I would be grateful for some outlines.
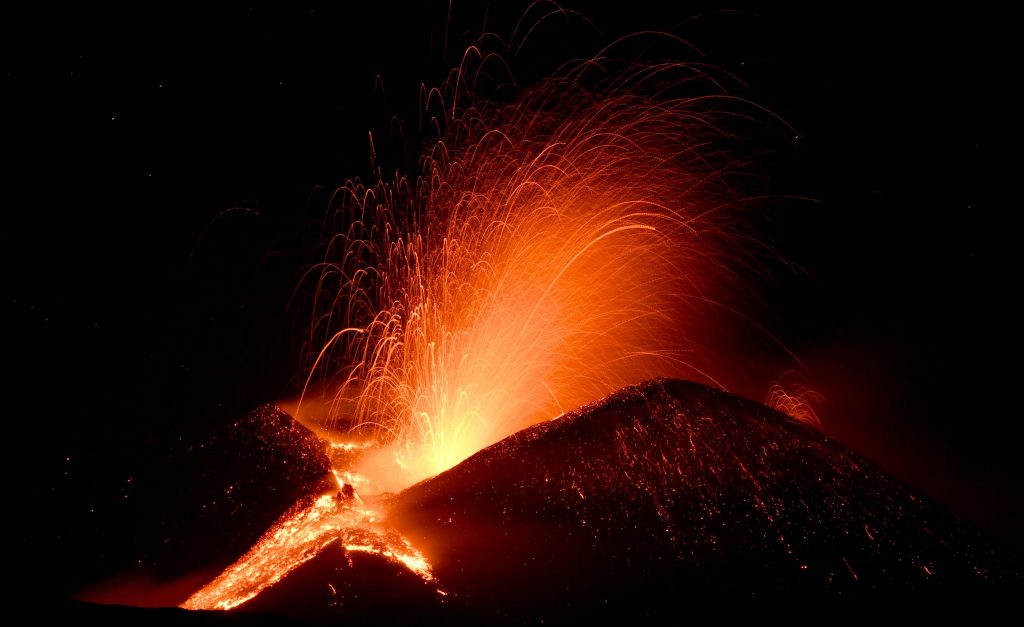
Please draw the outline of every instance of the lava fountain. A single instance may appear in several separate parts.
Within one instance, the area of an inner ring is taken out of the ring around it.
[[[677,62],[614,69],[614,62],[599,59],[578,65],[526,92],[513,104],[488,102],[466,95],[467,61],[442,90],[431,91],[427,104],[442,104],[435,122],[445,130],[425,152],[421,176],[412,181],[399,176],[368,186],[352,180],[336,192],[335,230],[315,274],[317,293],[310,343],[320,347],[311,366],[304,401],[315,392],[327,397],[329,429],[380,442],[382,448],[362,458],[357,469],[381,490],[395,491],[450,468],[478,450],[521,429],[597,399],[625,385],[661,375],[718,383],[709,360],[709,321],[729,309],[722,304],[746,263],[734,252],[745,238],[740,213],[744,204],[728,183],[737,169],[736,144],[722,120],[737,115],[735,101],[719,90],[709,75]]]

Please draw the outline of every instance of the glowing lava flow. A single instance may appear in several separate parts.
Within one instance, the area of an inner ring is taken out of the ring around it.
[[[735,276],[752,269],[731,251],[756,244],[737,227],[739,202],[729,180],[738,161],[720,103],[733,103],[707,75],[681,64],[635,65],[613,73],[607,58],[583,65],[524,93],[515,104],[492,104],[467,96],[460,89],[472,72],[458,71],[437,100],[454,104],[435,120],[445,129],[423,160],[424,171],[414,183],[400,177],[370,186],[351,181],[337,192],[334,232],[316,276],[317,297],[309,345],[318,347],[306,389],[324,393],[335,429],[359,431],[389,447],[360,461],[357,470],[385,490],[396,491],[454,466],[480,449],[526,427],[602,397],[622,386],[663,375],[718,383],[707,360],[727,295],[735,290]],[[719,95],[679,96],[701,80]]]
[[[245,603],[338,540],[344,551],[370,553],[403,565],[426,581],[434,581],[429,563],[401,534],[382,523],[382,515],[373,498],[365,500],[356,495],[344,500],[328,493],[297,504],[280,518],[248,552],[211,582],[195,593],[180,606],[186,609],[211,609],[228,610]]]

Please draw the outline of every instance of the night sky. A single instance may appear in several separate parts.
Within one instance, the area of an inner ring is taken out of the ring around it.
[[[148,530],[136,523],[160,507],[154,486],[165,485],[164,451],[232,422],[257,405],[295,393],[303,348],[301,307],[289,304],[332,190],[348,178],[370,174],[368,133],[373,132],[380,167],[414,172],[419,146],[430,135],[417,110],[420,83],[437,84],[481,31],[510,34],[526,2],[432,2],[411,8],[382,3],[289,3],[285,6],[87,8],[78,4],[45,6],[3,18],[2,91],[3,286],[9,455],[12,503],[43,503],[16,524],[14,542],[29,587],[46,577],[45,594],[66,595],[84,584],[143,562]],[[1018,109],[1009,96],[1019,71],[1007,50],[1006,17],[976,8],[915,12],[852,5],[809,13],[763,6],[684,4],[669,9],[644,2],[578,4],[604,36],[580,19],[550,19],[509,63],[518,82],[527,86],[567,59],[588,56],[617,36],[640,30],[669,31],[701,49],[700,60],[738,75],[733,93],[762,105],[798,131],[766,127],[759,177],[779,199],[765,205],[765,238],[790,264],[772,275],[757,315],[805,364],[809,382],[828,399],[821,412],[827,432],[1011,545],[1021,546],[1021,478],[1017,380],[1021,315],[1016,303],[1018,235],[1008,225],[1020,201],[1010,191]]]

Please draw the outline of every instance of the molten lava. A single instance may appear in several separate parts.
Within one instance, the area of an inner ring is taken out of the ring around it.
[[[344,551],[371,553],[401,565],[428,582],[434,581],[430,566],[422,554],[397,531],[383,523],[382,497],[362,497],[353,491],[346,496],[346,486],[365,485],[365,480],[353,473],[331,468],[339,488],[337,495],[323,494],[303,499],[279,518],[251,549],[216,578],[188,598],[181,606],[186,609],[211,609],[228,610],[247,602],[307,561],[315,557],[337,540]],[[358,453],[366,448],[365,444],[331,442],[332,464],[347,464],[354,452]]]

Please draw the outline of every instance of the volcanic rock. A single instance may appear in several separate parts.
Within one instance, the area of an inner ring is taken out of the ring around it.
[[[589,612],[613,612],[634,618],[657,614],[710,596],[741,601],[793,595],[835,598],[916,594],[967,594],[1021,585],[1020,574],[970,526],[822,433],[760,404],[695,383],[673,380],[655,380],[621,390],[604,400],[520,432],[480,452],[445,473],[407,489],[394,500],[390,520],[431,559],[436,576],[455,598],[514,617],[570,617]]]

